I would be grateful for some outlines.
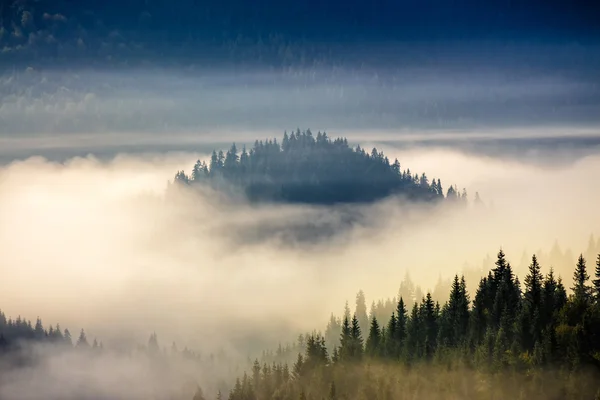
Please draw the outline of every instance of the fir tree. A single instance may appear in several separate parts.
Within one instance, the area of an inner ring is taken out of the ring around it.
[[[83,328],[80,332],[79,338],[78,338],[76,346],[79,348],[89,348],[89,343],[88,343],[86,335],[84,330]]]
[[[382,338],[381,331],[376,317],[372,317],[370,329],[365,348],[365,353],[371,357],[377,357],[380,355]]]
[[[398,346],[396,341],[397,331],[397,320],[394,312],[388,322],[387,328],[385,334],[383,338],[385,345],[385,355],[388,357],[393,358],[398,356],[398,349],[397,351]]]
[[[360,360],[362,358],[363,350],[363,340],[360,326],[356,314],[352,318],[351,333],[351,341],[352,345],[351,349],[352,349],[351,357],[356,360]]]
[[[535,343],[541,342],[541,335],[543,327],[542,304],[542,290],[543,278],[539,264],[535,255],[533,255],[531,263],[529,267],[529,271],[525,278],[525,288],[523,308],[521,314],[520,329],[522,346],[529,351],[533,350]]]
[[[339,358],[342,360],[346,360],[352,358],[352,331],[350,326],[350,322],[348,316],[345,316],[343,321],[341,334],[340,339]]]
[[[367,312],[366,302],[364,293],[361,289],[356,296],[356,304],[355,315],[358,321],[361,331],[367,331],[369,327],[369,320]]]
[[[587,303],[589,301],[591,288],[586,284],[590,277],[587,272],[586,266],[586,262],[581,253],[578,259],[575,271],[573,277],[574,285],[572,288],[573,294],[577,302],[583,303]]]
[[[599,255],[598,253],[596,262],[594,278],[596,278],[592,281],[593,289],[593,294],[596,304],[600,305],[600,253]]]

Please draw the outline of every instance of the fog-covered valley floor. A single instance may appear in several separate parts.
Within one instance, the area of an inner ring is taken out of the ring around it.
[[[70,328],[75,338],[81,328],[108,348],[128,343],[145,343],[153,331],[167,348],[174,342],[209,355],[224,351],[234,361],[220,369],[194,369],[180,362],[165,374],[116,356],[89,363],[74,356],[52,355],[42,369],[28,371],[0,389],[0,398],[35,398],[50,385],[50,397],[93,398],[99,389],[106,398],[142,398],[148,394],[143,383],[158,373],[165,380],[156,383],[165,396],[182,385],[179,372],[212,389],[216,380],[232,380],[242,372],[232,367],[277,345],[294,341],[300,333],[324,328],[332,311],[340,316],[346,299],[352,304],[359,288],[367,294],[367,303],[396,296],[406,273],[425,290],[433,290],[439,279],[448,279],[503,249],[516,266],[524,255],[558,246],[571,252],[573,268],[578,254],[585,251],[591,234],[600,235],[600,190],[596,182],[600,171],[600,88],[589,76],[520,74],[516,76],[491,70],[474,75],[411,71],[325,74],[319,71],[301,71],[291,74],[146,71],[112,72],[27,70],[5,74],[0,79],[0,304],[3,313]],[[351,145],[378,149],[413,171],[468,192],[469,207],[413,204],[395,196],[372,204],[339,207],[275,204],[250,204],[240,198],[228,199],[209,189],[192,191],[167,190],[177,170],[190,171],[196,160],[209,160],[213,148],[227,150],[232,143],[251,148],[256,140],[278,137],[297,128],[326,131],[330,137],[347,137]],[[297,241],[285,231],[300,226],[329,233],[315,240]],[[348,212],[361,217],[350,226],[343,221]],[[568,283],[573,271],[554,267]],[[473,207],[475,192],[482,198],[483,207]],[[30,393],[15,395],[33,380]],[[477,281],[468,282],[470,293],[474,294]]]

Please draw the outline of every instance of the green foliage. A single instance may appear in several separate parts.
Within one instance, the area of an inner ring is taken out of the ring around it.
[[[294,367],[294,378],[285,387],[293,398],[330,398],[391,399],[411,397],[454,398],[488,399],[492,392],[497,397],[582,399],[594,397],[597,389],[587,383],[600,380],[600,305],[589,299],[581,302],[582,294],[589,294],[584,259],[579,258],[574,276],[574,292],[569,298],[560,278],[556,278],[552,269],[544,276],[536,255],[532,257],[521,294],[520,283],[501,249],[494,267],[480,282],[471,307],[464,277],[455,276],[451,283],[448,299],[441,308],[429,293],[413,303],[409,316],[402,296],[385,325],[380,325],[378,317],[372,311],[368,336],[363,350],[361,327],[356,313],[351,320],[347,309],[340,327],[339,348],[334,348],[331,362],[327,359],[324,339],[320,335],[308,336],[305,356],[300,355]],[[363,303],[364,294],[360,291],[357,304]],[[400,291],[408,292],[406,281]],[[419,383],[421,379],[427,379],[427,384]],[[332,315],[330,325],[337,319]]]

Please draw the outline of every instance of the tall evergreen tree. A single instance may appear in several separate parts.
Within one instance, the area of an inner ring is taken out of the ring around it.
[[[426,358],[431,358],[435,352],[436,348],[436,343],[438,335],[438,330],[437,332],[438,325],[437,316],[435,310],[436,307],[429,292],[428,292],[422,304],[422,313],[424,332],[424,349]]]
[[[384,344],[385,348],[385,356],[391,358],[397,357],[398,353],[398,346],[396,341],[397,329],[397,320],[394,312],[388,322],[387,328],[383,337]]]
[[[578,259],[575,271],[573,277],[574,285],[572,288],[573,294],[577,302],[585,303],[589,302],[591,290],[587,283],[590,277],[587,272],[586,262],[581,253]]]
[[[593,294],[596,304],[600,305],[600,253],[599,255],[598,253],[596,262],[594,278],[596,278],[592,281],[593,289]]]
[[[355,315],[358,320],[359,326],[362,331],[368,331],[369,325],[369,320],[368,316],[367,311],[366,301],[364,292],[361,289],[356,296],[356,302]]]
[[[540,266],[535,255],[533,255],[528,273],[525,278],[525,285],[524,302],[521,314],[520,322],[521,344],[527,350],[532,351],[534,347],[535,343],[541,343],[541,336],[543,327],[542,290],[543,278]]]
[[[348,317],[349,316],[345,316],[342,326],[340,338],[339,356],[341,360],[345,361],[352,358],[353,345],[352,342],[352,331]]]
[[[421,357],[423,353],[422,350],[421,341],[423,329],[422,328],[418,304],[414,302],[407,325],[407,335],[404,347],[404,353],[408,361]]]
[[[80,333],[76,346],[79,348],[89,348],[89,343],[88,343],[86,335],[84,329],[81,329]]]
[[[381,349],[382,339],[381,330],[378,322],[375,316],[371,320],[371,324],[365,348],[365,353],[371,357],[377,357],[381,355]]]
[[[407,310],[404,301],[402,297],[400,297],[398,303],[396,311],[397,320],[394,338],[397,355],[398,357],[404,348],[407,334],[407,323],[408,319]]]
[[[360,324],[355,313],[352,320],[351,327],[352,358],[359,361],[362,357],[364,349],[363,345],[363,341]]]

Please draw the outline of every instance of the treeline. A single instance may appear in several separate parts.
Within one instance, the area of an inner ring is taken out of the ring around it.
[[[315,137],[310,130],[298,131],[284,134],[281,143],[276,140],[255,141],[253,148],[248,151],[243,147],[241,154],[234,143],[226,153],[214,150],[208,163],[198,159],[189,176],[182,170],[175,175],[175,182],[187,185],[207,184],[218,189],[227,190],[232,187],[241,189],[250,201],[278,201],[282,202],[322,204],[373,202],[391,195],[401,195],[411,200],[428,201],[446,200],[467,203],[467,193],[464,188],[460,193],[454,185],[445,190],[440,179],[430,180],[426,173],[416,174],[408,168],[403,170],[397,158],[392,164],[383,153],[374,148],[369,153],[359,145],[354,148],[350,147],[346,138],[331,139],[324,133],[318,132]],[[474,201],[481,202],[477,193]]]
[[[62,330],[59,324],[45,328],[42,323],[41,319],[38,318],[34,324],[29,320],[24,319],[19,316],[15,319],[9,318],[0,310],[0,354],[18,350],[27,342],[49,343],[73,347],[91,347],[100,349],[104,346],[95,339],[89,344],[85,331],[81,330],[75,342],[69,329]]]
[[[521,284],[501,249],[492,270],[481,279],[472,300],[463,277],[455,276],[451,285],[449,298],[442,304],[433,300],[430,292],[411,306],[400,297],[395,310],[386,320],[379,320],[376,315],[369,318],[367,332],[361,326],[366,314],[359,310],[350,317],[348,307],[333,347],[327,347],[325,336],[315,332],[303,338],[304,348],[291,368],[282,363],[262,366],[256,362],[251,374],[239,379],[229,395],[229,400],[270,399],[387,399],[410,398],[424,394],[453,398],[504,398],[501,394],[523,398],[588,399],[600,394],[600,253],[596,258],[591,281],[585,258],[581,255],[576,263],[570,295],[560,277],[556,277],[551,268],[544,276],[536,256],[532,257],[527,274]],[[402,376],[393,376],[401,370]]]

